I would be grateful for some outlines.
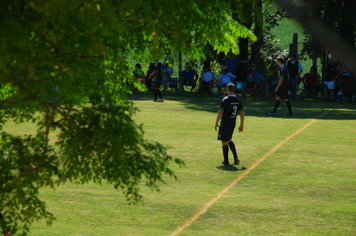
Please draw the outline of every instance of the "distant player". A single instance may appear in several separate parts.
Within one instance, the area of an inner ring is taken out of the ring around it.
[[[234,158],[234,164],[239,166],[239,159],[237,155],[235,145],[232,138],[236,124],[236,119],[240,111],[240,121],[239,132],[243,132],[245,114],[242,103],[236,96],[234,93],[235,89],[235,85],[233,83],[229,83],[226,88],[226,91],[228,96],[224,97],[221,103],[216,119],[215,126],[215,131],[219,126],[218,140],[222,140],[222,145],[224,160],[223,165],[229,165],[229,161],[228,156],[229,147],[233,154]],[[220,126],[218,125],[220,120]]]
[[[276,88],[275,89],[276,95],[277,93],[275,105],[274,110],[268,113],[271,116],[275,115],[276,112],[280,104],[280,99],[283,99],[284,101],[287,105],[289,112],[290,113],[286,115],[288,116],[292,116],[292,113],[291,104],[289,100],[289,96],[288,92],[289,88],[289,74],[287,69],[285,65],[284,66],[285,61],[283,57],[279,56],[280,57],[277,57],[276,63],[279,67],[279,83],[278,83]]]

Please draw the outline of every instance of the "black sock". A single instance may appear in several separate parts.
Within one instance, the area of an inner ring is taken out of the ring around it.
[[[229,164],[228,155],[229,148],[228,145],[223,145],[225,146],[222,146],[224,158],[224,164]]]
[[[235,160],[238,160],[238,156],[237,155],[235,146],[234,142],[231,142],[227,145],[229,145],[230,149],[233,154]]]
[[[153,90],[154,99],[156,102],[157,98],[157,90]]]
[[[276,101],[275,104],[275,106],[272,112],[273,113],[275,113],[277,110],[280,104],[280,101]]]
[[[161,100],[162,98],[163,100],[163,97],[161,92],[158,88],[157,90],[157,93]]]
[[[291,104],[289,100],[286,102],[289,112],[290,116],[292,113]]]

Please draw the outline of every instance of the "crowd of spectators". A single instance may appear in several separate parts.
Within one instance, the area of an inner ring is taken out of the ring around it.
[[[257,65],[248,61],[240,61],[236,55],[230,54],[222,60],[226,64],[219,72],[214,68],[218,76],[212,71],[209,65],[205,65],[200,75],[192,66],[190,62],[185,63],[184,69],[181,73],[182,85],[181,91],[186,92],[186,87],[190,87],[190,91],[199,93],[206,92],[210,95],[219,93],[222,94],[228,83],[235,83],[237,92],[244,97],[250,96],[250,97],[270,94],[274,96],[274,90],[278,83],[279,78],[277,69],[266,73],[262,72]],[[285,64],[289,74],[289,92],[290,100],[296,99],[299,96],[308,96],[314,98],[320,98],[326,101],[336,101],[336,93],[343,93],[343,101],[354,101],[353,86],[354,79],[350,73],[351,68],[345,65],[340,65],[335,58],[329,58],[327,66],[323,70],[323,79],[317,72],[317,68],[311,67],[309,72],[302,75],[303,71],[302,63],[298,61],[295,54],[291,54],[288,61]],[[160,94],[158,85],[161,83],[166,91],[167,87],[167,83],[172,77],[174,65],[174,60],[169,49],[163,63],[158,60],[154,63],[150,63],[146,75],[142,71],[141,65],[137,63],[133,73],[136,78],[144,83],[151,92],[152,86],[155,83],[155,90]],[[161,74],[154,77],[157,81],[153,83],[149,78],[155,69],[157,70],[157,64],[162,68],[158,68]]]

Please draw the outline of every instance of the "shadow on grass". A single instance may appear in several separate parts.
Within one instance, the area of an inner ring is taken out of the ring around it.
[[[352,120],[356,119],[356,103],[346,103],[324,102],[319,99],[303,98],[291,101],[293,113],[292,119],[313,119],[318,117],[331,109],[335,109],[331,112],[321,119],[348,120]],[[174,101],[179,102],[188,109],[197,110],[201,110],[206,112],[217,113],[221,101],[224,96],[222,95],[213,95],[190,93],[168,92],[162,92],[168,101]],[[250,98],[240,98],[243,104],[247,116],[252,116],[264,118],[268,118],[267,113],[273,109],[275,102],[274,97],[259,97],[261,98],[254,97]],[[152,100],[153,96],[151,93],[136,93],[129,95],[129,99],[134,101],[145,100]],[[286,116],[288,112],[287,105],[283,102],[281,102],[276,114],[274,118],[282,118],[291,119]]]
[[[237,168],[236,166],[230,165],[223,165],[215,167],[220,170],[229,171],[238,171],[245,170],[246,168],[242,166],[241,168]]]

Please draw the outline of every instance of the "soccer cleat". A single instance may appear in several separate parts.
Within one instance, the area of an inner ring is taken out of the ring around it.
[[[275,115],[275,112],[269,112],[268,115],[273,116]]]
[[[229,163],[225,163],[224,161],[220,164],[225,165],[231,165]]]
[[[163,98],[162,101],[163,102],[166,100]]]
[[[239,165],[240,164],[239,159],[235,159],[234,161],[234,165]]]
[[[292,117],[292,114],[287,114],[287,117]]]

